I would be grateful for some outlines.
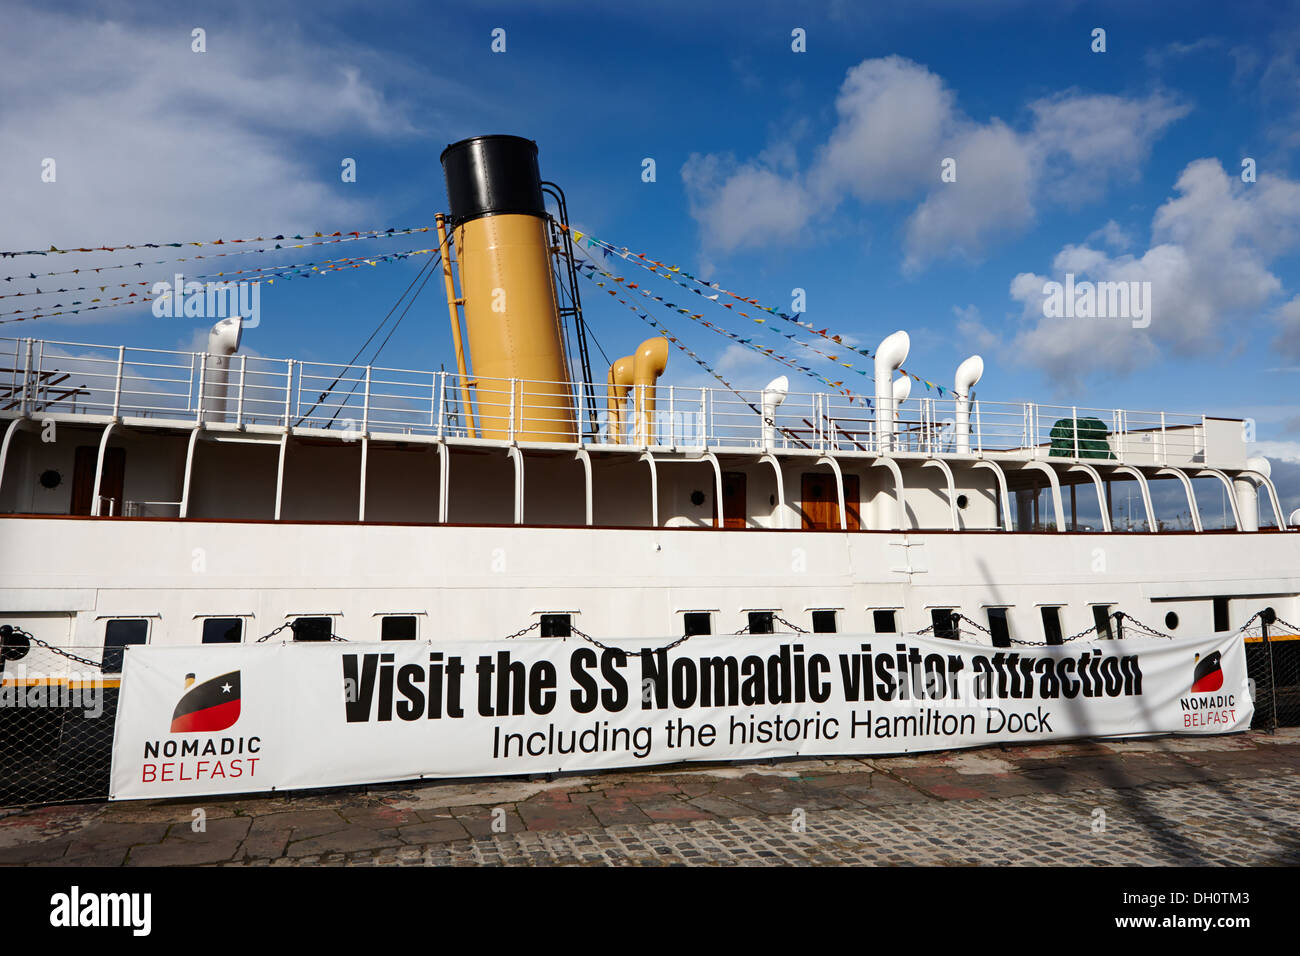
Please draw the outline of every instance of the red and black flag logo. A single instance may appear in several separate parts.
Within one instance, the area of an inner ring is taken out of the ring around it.
[[[232,726],[239,719],[241,704],[240,672],[236,670],[194,686],[194,674],[186,676],[186,685],[189,689],[179,701],[173,713],[170,730],[173,733],[222,731]]]
[[[1221,664],[1221,653],[1217,651],[1208,655],[1202,660],[1198,654],[1191,693],[1209,693],[1219,690],[1223,684],[1223,674]]]

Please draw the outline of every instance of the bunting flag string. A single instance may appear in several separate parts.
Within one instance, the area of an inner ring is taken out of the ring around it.
[[[392,256],[408,256],[427,252],[430,250],[409,250],[402,253],[392,253],[381,256],[356,256],[325,260],[318,263],[307,262],[258,267],[188,276],[187,280],[195,281],[222,278],[230,279],[236,276],[248,276],[260,273],[272,273],[277,271],[307,267],[314,267],[344,263],[367,263],[372,265],[381,260],[387,261]],[[110,288],[129,288],[135,286],[150,286],[157,280],[147,280],[92,286],[73,287],[12,293],[0,294],[0,299],[15,297],[61,294],[74,292],[99,290],[103,292]]]
[[[416,250],[371,257],[358,257],[349,261],[335,260],[338,264],[331,265],[326,262],[301,264],[278,267],[282,271],[267,273],[251,281],[273,284],[278,279],[288,282],[296,278],[320,276],[350,268],[359,268],[363,265],[377,266],[381,262],[400,261],[413,256],[437,252],[438,247]],[[0,316],[17,316],[0,318],[0,324],[65,315],[74,315],[85,312],[130,305],[144,305],[150,300],[151,296],[133,292],[123,296],[110,297],[105,304],[93,305],[74,300],[65,307],[61,302],[39,307],[61,311],[41,312],[29,315],[20,315],[24,310],[8,313],[0,313]],[[93,299],[86,302],[105,302],[101,299]],[[82,308],[71,309],[72,304]]]
[[[720,295],[725,295],[741,303],[772,315],[833,343],[841,349],[851,351],[869,359],[874,359],[874,351],[853,346],[845,341],[843,335],[832,333],[829,328],[818,329],[813,323],[799,320],[772,307],[762,305],[758,300],[742,296],[699,278],[675,265],[671,266],[642,254],[634,253],[625,247],[620,247],[587,233],[572,229],[575,242],[581,249],[583,239],[587,239],[587,248],[595,248],[634,264],[691,292],[758,324],[766,325],[767,319],[753,316],[729,303],[720,301]],[[865,370],[843,361],[839,357],[819,350],[795,335],[781,332],[769,326],[769,330],[781,335],[797,344],[863,376],[874,376],[874,369]],[[943,397],[950,390],[910,372],[903,367],[899,371]],[[676,276],[681,276],[713,293],[709,295],[679,280]]]
[[[771,349],[760,345],[704,318],[702,314],[695,314],[648,291],[633,283],[627,283],[624,278],[600,269],[592,263],[581,262],[577,264],[580,273],[615,298],[619,298],[616,290],[609,288],[608,284],[595,278],[596,273],[614,281],[628,290],[637,292],[642,295],[741,345],[815,379],[835,391],[847,397],[851,401],[860,402],[869,407],[873,406],[871,400],[856,394],[845,386],[843,381],[833,381],[815,370]]]
[[[657,331],[661,335],[740,399],[756,413],[761,414],[760,409],[739,390],[718,372],[705,360],[681,341],[665,324],[644,312],[634,304],[624,299],[613,290],[608,289],[604,290]]]
[[[282,234],[266,237],[241,238],[228,240],[220,238],[214,240],[129,244],[114,246],[58,248],[52,245],[44,250],[0,251],[0,258],[14,258],[19,256],[101,252],[113,252],[125,250],[168,248],[264,242],[271,241],[306,240],[302,245],[311,245],[372,239],[427,232],[433,227],[426,226],[417,228],[374,230],[326,233],[318,232],[288,236]],[[321,242],[310,242],[314,238]]]
[[[106,266],[81,268],[43,273],[29,273],[23,277],[18,275],[3,277],[5,282],[26,279],[32,280],[54,276],[97,273],[108,271],[199,260],[236,255],[256,254],[291,248],[304,248],[309,246],[333,243],[344,240],[329,239],[319,242],[306,242],[287,246],[279,244],[269,248],[245,249],[207,255],[197,255],[145,262],[128,263]],[[427,232],[429,227],[394,231],[391,235],[396,236]],[[369,238],[390,238],[389,234]]]

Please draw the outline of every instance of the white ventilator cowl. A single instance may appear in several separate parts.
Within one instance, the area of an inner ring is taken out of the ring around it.
[[[910,338],[906,331],[900,330],[885,338],[877,348],[874,361],[875,381],[876,426],[880,450],[885,451],[892,450],[895,419],[892,375],[905,361],[910,349]]]
[[[963,453],[970,453],[970,397],[971,391],[981,378],[984,370],[983,358],[978,355],[974,355],[961,362],[956,371],[954,384],[955,398],[955,430],[956,452]]]

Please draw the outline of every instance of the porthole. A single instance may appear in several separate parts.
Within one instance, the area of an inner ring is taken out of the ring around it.
[[[54,469],[47,469],[40,474],[39,478],[39,482],[42,487],[48,490],[52,490],[58,487],[62,481],[62,476],[60,472]]]
[[[1178,627],[1179,621],[1177,613],[1170,611],[1165,616],[1165,625],[1168,630],[1174,630]]]
[[[702,506],[705,500],[705,496],[703,492],[699,490],[694,490],[689,497],[692,504],[697,507]]]
[[[969,501],[966,495],[962,494],[957,496],[956,502],[958,509],[964,510],[968,507]]]

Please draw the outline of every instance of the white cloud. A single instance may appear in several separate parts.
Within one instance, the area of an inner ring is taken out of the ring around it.
[[[904,269],[916,272],[930,260],[947,255],[979,255],[993,236],[1020,230],[1033,221],[1035,214],[1032,193],[1035,176],[1031,155],[1017,135],[997,120],[987,126],[969,128],[950,146],[956,163],[956,182],[934,188],[907,221]]]
[[[692,213],[711,240],[710,245],[726,251],[765,245],[776,236],[786,236],[805,225],[815,208],[811,199],[799,182],[784,177],[772,169],[753,163],[739,166],[729,157],[691,155],[682,170]]]
[[[1142,255],[1115,254],[1087,246],[1066,245],[1054,258],[1050,276],[1022,272],[1011,281],[1010,296],[1021,304],[1027,325],[1015,337],[1010,349],[1024,361],[1049,371],[1063,387],[1073,385],[1090,373],[1126,374],[1169,354],[1180,356],[1203,354],[1225,345],[1226,323],[1255,315],[1282,291],[1282,282],[1271,270],[1271,263],[1300,241],[1300,184],[1280,177],[1261,177],[1257,184],[1245,184],[1227,174],[1217,160],[1201,159],[1188,164],[1175,185],[1177,195],[1158,208],[1152,223],[1152,244]],[[1130,319],[1052,319],[1043,316],[1044,282],[1061,281],[1068,272],[1078,280],[1151,282],[1150,328],[1134,328]],[[1277,311],[1283,328],[1282,343],[1292,342],[1294,314],[1300,307],[1288,304]]]
[[[422,89],[410,84],[412,68],[349,47],[308,42],[282,23],[260,30],[231,25],[208,29],[206,54],[191,52],[189,30],[155,22],[73,17],[27,8],[8,9],[0,41],[0,69],[7,87],[0,132],[0,249],[17,249],[167,241],[387,226],[384,211],[367,190],[339,181],[340,162],[346,156],[358,158],[361,181],[374,170],[365,168],[364,150],[376,140],[416,135],[431,122],[420,105],[392,99],[385,88]],[[62,257],[21,262],[36,272],[142,259],[138,252],[131,256]],[[108,320],[128,310],[111,309],[80,315],[82,321]],[[57,181],[41,182],[42,159],[56,160]]]
[[[1272,460],[1281,461],[1300,464],[1300,441],[1282,440],[1284,441],[1260,441],[1253,443],[1250,447],[1250,455],[1261,455]]]
[[[836,101],[839,120],[808,176],[811,191],[824,203],[835,203],[845,192],[865,201],[912,196],[937,178],[940,144],[951,135],[955,119],[955,98],[939,77],[924,67],[896,55],[862,62],[849,71]]]
[[[1092,233],[1087,238],[1087,242],[1100,241],[1111,248],[1121,251],[1126,250],[1132,246],[1134,240],[1122,226],[1113,219],[1108,221],[1105,225]]]
[[[1187,114],[1191,108],[1157,92],[1140,99],[1109,95],[1090,95],[1072,91],[1034,101],[1029,107],[1035,119],[1026,140],[1029,151],[1045,165],[1044,181],[1056,199],[1074,204],[1096,198],[1111,178],[1137,179],[1139,166],[1147,159],[1152,143],[1169,125]]]
[[[682,172],[694,216],[700,224],[704,248],[724,253],[783,240],[815,219],[829,217],[848,198],[863,202],[916,202],[904,229],[905,270],[915,271],[939,256],[979,257],[997,239],[1022,231],[1035,220],[1038,206],[1045,201],[1075,203],[1092,199],[1115,177],[1133,177],[1155,138],[1188,109],[1159,92],[1140,99],[1066,91],[1027,104],[1031,123],[1019,130],[995,117],[980,123],[958,110],[955,93],[928,68],[896,55],[863,61],[849,71],[836,99],[837,122],[805,171],[791,167],[792,150],[780,133],[759,158],[741,163],[730,156],[692,155]],[[949,157],[956,161],[956,182],[941,182],[941,162]]]
[[[953,306],[953,312],[957,319],[957,330],[964,340],[978,350],[988,350],[999,346],[1000,342],[999,338],[983,323],[980,311],[974,304],[963,307]]]
[[[1276,309],[1273,316],[1280,328],[1279,333],[1273,343],[1278,352],[1287,358],[1300,358],[1300,294]]]

